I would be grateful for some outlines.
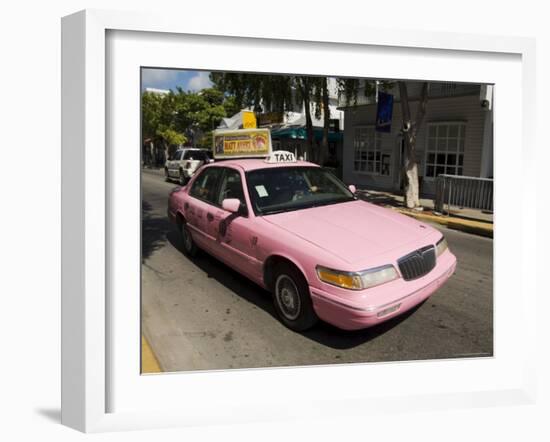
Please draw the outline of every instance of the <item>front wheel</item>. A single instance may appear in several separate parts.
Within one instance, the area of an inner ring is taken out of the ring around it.
[[[272,290],[274,299],[275,308],[281,321],[289,328],[296,331],[302,331],[311,328],[319,320],[313,308],[313,307],[308,285],[304,277],[298,269],[291,265],[286,263],[278,264],[274,277]]]

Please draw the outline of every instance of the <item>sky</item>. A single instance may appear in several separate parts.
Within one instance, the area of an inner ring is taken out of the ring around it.
[[[209,79],[209,72],[205,71],[180,70],[172,69],[158,69],[144,68],[142,71],[142,91],[146,88],[169,89],[175,90],[177,86],[181,87],[184,91],[191,91],[195,92],[213,86]]]

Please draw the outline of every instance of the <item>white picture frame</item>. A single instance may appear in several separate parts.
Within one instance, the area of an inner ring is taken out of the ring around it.
[[[536,208],[536,191],[510,187],[497,179],[501,170],[505,176],[510,160],[496,153],[495,291],[518,290],[521,295],[512,306],[503,296],[495,301],[495,357],[481,360],[460,360],[279,369],[235,370],[230,373],[210,372],[139,377],[139,329],[135,314],[124,323],[130,331],[120,329],[120,302],[111,295],[132,278],[139,278],[139,262],[113,272],[122,251],[111,244],[119,242],[121,205],[132,214],[135,197],[127,197],[128,207],[120,198],[122,185],[135,182],[137,170],[129,170],[126,176],[113,170],[113,152],[107,147],[117,145],[119,125],[108,130],[106,123],[117,118],[118,110],[109,108],[110,81],[116,82],[117,71],[109,68],[113,63],[133,69],[140,60],[132,39],[152,39],[162,61],[163,38],[174,44],[185,44],[186,37],[198,45],[204,38],[219,45],[229,37],[236,47],[271,50],[315,51],[336,56],[339,51],[366,51],[383,58],[388,52],[387,69],[378,68],[379,77],[420,79],[418,59],[429,56],[432,79],[445,80],[450,67],[436,61],[453,56],[483,68],[468,77],[479,82],[493,82],[494,76],[486,59],[499,59],[511,68],[496,85],[495,147],[519,143],[525,163],[519,173],[526,177],[534,160],[534,110],[526,104],[535,100],[535,47],[532,39],[411,31],[395,33],[387,30],[336,26],[328,36],[321,30],[284,25],[273,29],[249,22],[246,27],[205,18],[184,22],[168,15],[87,10],[63,18],[62,28],[62,423],[84,432],[264,421],[276,419],[340,417],[432,409],[448,409],[517,404],[534,404],[536,391],[535,362],[536,323],[526,313],[537,303],[536,280],[527,277],[527,257],[535,253],[534,231],[529,229],[527,221]],[[507,289],[500,276],[514,269],[499,247],[519,221],[521,238],[511,248],[522,258],[519,276]],[[199,55],[191,68],[277,72],[277,67],[264,60],[254,60],[243,63],[220,58],[217,65],[201,64]],[[301,383],[310,394],[307,400],[285,404],[275,389],[282,380]],[[396,385],[360,387],[353,383],[365,374],[382,379],[394,376]],[[462,379],[434,379],[429,390],[425,372],[465,373]],[[500,202],[506,193],[522,203],[522,211],[511,212]],[[186,387],[186,403],[176,407],[168,392]],[[522,124],[510,129],[505,140],[499,130],[520,112]],[[320,379],[340,379],[338,387],[327,382],[322,393],[316,394],[315,384]],[[399,381],[404,374],[421,380],[417,389]],[[131,116],[139,115],[139,100],[125,102]],[[148,405],[151,397],[164,398],[166,406],[153,408]],[[128,118],[129,138],[139,136],[133,129],[140,121]],[[258,387],[276,382],[263,398],[257,395]],[[515,336],[506,324],[516,308]],[[319,74],[333,74],[334,66],[312,68]],[[411,66],[398,68],[393,58],[406,58]],[[123,36],[121,46],[108,42],[108,35]],[[369,74],[360,64],[351,71],[363,77]],[[505,109],[507,99],[522,109]],[[131,228],[126,239],[140,241]],[[130,344],[128,352],[120,351],[122,342]],[[503,375],[488,379],[495,368]],[[180,67],[177,62],[167,65],[163,67]]]

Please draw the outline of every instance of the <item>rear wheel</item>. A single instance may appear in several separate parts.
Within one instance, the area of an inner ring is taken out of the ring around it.
[[[180,168],[179,171],[179,181],[180,185],[184,186],[187,182],[187,179],[184,174],[183,171],[184,170]]]
[[[287,263],[280,263],[275,270],[274,274],[272,291],[274,299],[275,308],[281,321],[289,328],[296,331],[302,331],[310,328],[319,320],[314,311],[308,285],[306,280],[300,271],[292,265]]]
[[[180,225],[180,229],[184,251],[186,255],[192,257],[196,256],[198,249],[193,239],[189,228],[187,223],[183,222]]]

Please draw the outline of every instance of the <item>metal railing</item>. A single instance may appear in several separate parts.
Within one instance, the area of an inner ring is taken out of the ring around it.
[[[449,213],[451,205],[452,207],[476,209],[493,212],[493,179],[485,178],[451,175],[442,174],[437,176],[436,180],[434,206],[435,211],[442,213]]]

